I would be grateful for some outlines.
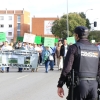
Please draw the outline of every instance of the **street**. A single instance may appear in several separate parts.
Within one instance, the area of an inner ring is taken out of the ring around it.
[[[40,67],[38,71],[39,72],[31,72],[29,69],[27,72],[27,70],[21,73],[17,72],[18,69],[16,67],[16,69],[14,68],[10,68],[10,72],[9,73],[5,72],[6,73],[0,73],[0,100],[66,100],[67,93],[67,89],[65,85],[64,86],[65,94],[64,98],[62,98],[58,97],[57,92],[57,84],[61,71],[58,71],[57,68],[54,68],[54,71],[50,71],[47,73],[45,73],[45,71],[44,67]]]

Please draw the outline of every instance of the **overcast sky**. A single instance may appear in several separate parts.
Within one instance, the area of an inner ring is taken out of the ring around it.
[[[15,9],[15,10],[19,9],[23,9],[23,8],[31,13],[31,16],[40,17],[55,17],[60,16],[58,17],[62,16],[62,15],[67,13],[67,0],[0,0],[2,4],[0,5],[0,9],[4,9],[6,8],[10,10]],[[99,10],[100,6],[100,0],[68,0],[68,12],[82,12],[86,13],[87,18],[89,18],[92,24],[94,21],[98,21],[98,25],[97,29],[100,29],[100,14]],[[89,10],[89,9],[93,9],[94,10]]]

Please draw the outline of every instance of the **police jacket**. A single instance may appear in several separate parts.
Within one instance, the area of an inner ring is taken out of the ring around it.
[[[96,46],[94,46],[86,39],[81,39],[77,42],[80,43],[76,45],[76,44],[71,45],[68,50],[65,60],[62,72],[58,82],[58,86],[57,84],[58,87],[62,87],[66,81],[66,78],[69,73],[72,69],[72,68],[76,71],[80,78],[81,77],[96,77],[98,73],[99,77],[100,75],[100,55],[98,50]],[[79,46],[80,45],[82,46]]]

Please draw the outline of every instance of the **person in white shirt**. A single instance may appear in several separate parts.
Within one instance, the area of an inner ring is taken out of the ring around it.
[[[36,45],[38,44],[34,44],[34,47],[35,51],[39,52],[37,53],[41,52],[41,48]]]
[[[42,52],[40,47],[36,46],[38,45],[34,43],[34,49],[38,54],[38,60],[39,58],[39,53],[41,53]],[[37,66],[36,71],[38,71],[38,63]],[[35,69],[33,67],[32,71],[33,73]]]
[[[24,50],[28,50],[28,46],[26,42],[24,42],[22,46],[24,49]]]
[[[12,46],[8,45],[8,41],[5,41],[3,46],[2,46],[1,50],[13,50]],[[5,67],[2,67],[2,72],[6,71],[5,70]],[[9,67],[7,67],[7,72],[9,72]]]
[[[34,49],[33,44],[29,43],[28,46],[28,50],[34,51]]]

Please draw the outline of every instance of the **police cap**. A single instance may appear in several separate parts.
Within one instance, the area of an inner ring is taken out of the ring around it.
[[[79,26],[75,28],[74,32],[76,35],[77,33],[79,37],[82,36],[86,35],[87,34],[88,36],[88,28],[83,26]]]

